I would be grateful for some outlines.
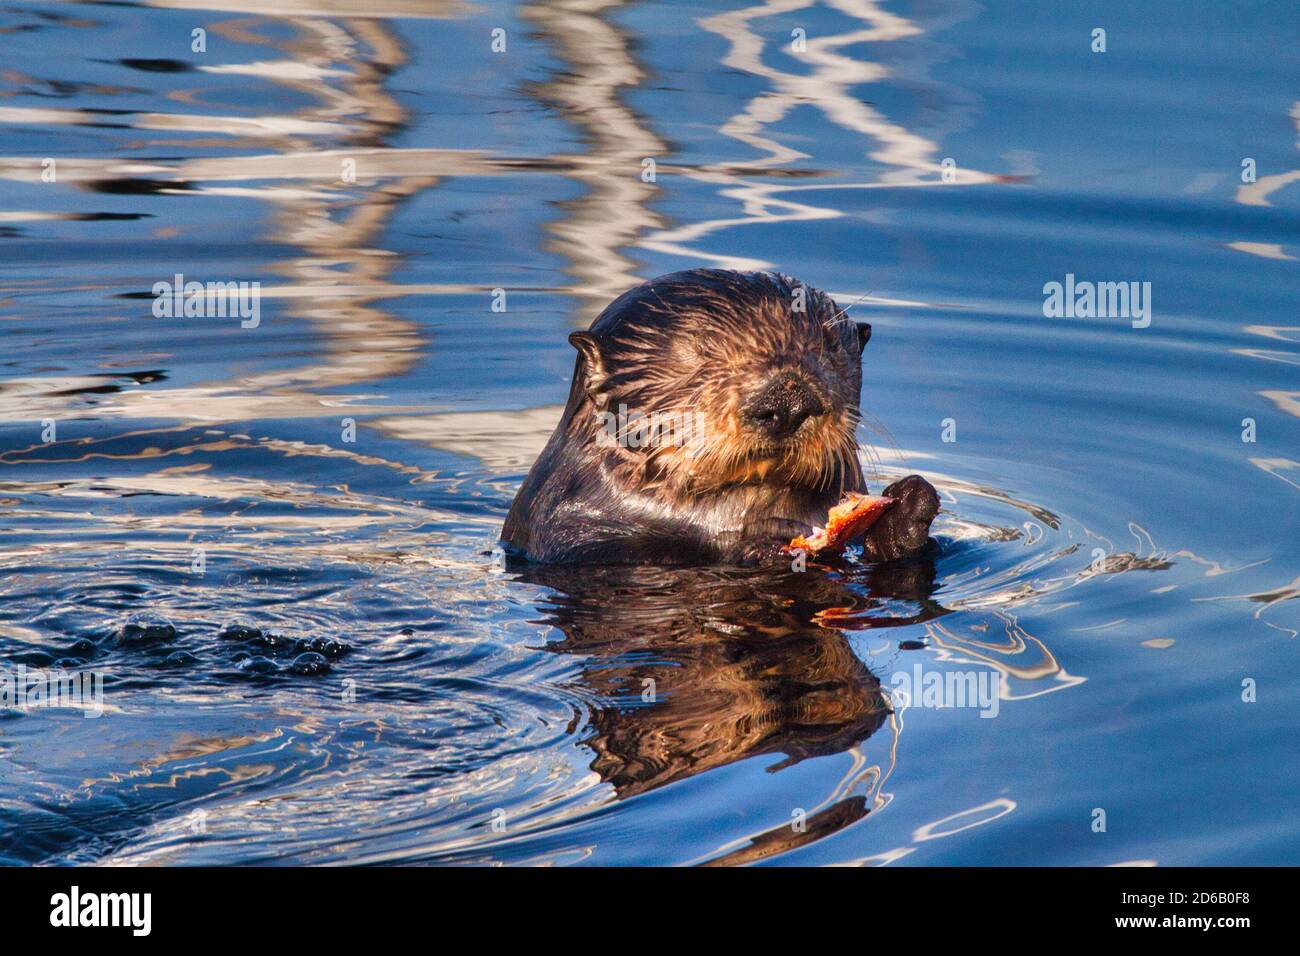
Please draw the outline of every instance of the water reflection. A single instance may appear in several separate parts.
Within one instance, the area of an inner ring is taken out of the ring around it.
[[[568,261],[567,271],[577,279],[583,296],[574,323],[586,327],[607,302],[641,281],[634,263],[623,253],[649,229],[662,227],[663,218],[648,208],[658,191],[654,178],[643,175],[646,160],[661,161],[669,148],[645,120],[623,102],[621,91],[639,85],[647,73],[636,61],[628,34],[612,23],[612,17],[624,4],[615,1],[591,3],[586,0],[564,0],[526,5],[519,14],[537,29],[565,65],[544,83],[531,85],[529,94],[557,107],[580,132],[585,148],[580,155],[549,157],[570,171],[566,174],[582,187],[581,197],[561,204],[562,216],[545,227],[552,237],[549,247]]]
[[[119,417],[198,419],[214,422],[335,414],[324,409],[349,405],[345,395],[323,403],[316,391],[405,374],[417,361],[422,340],[415,324],[373,304],[395,291],[390,276],[402,259],[377,243],[395,210],[407,199],[438,182],[437,150],[391,155],[384,141],[406,121],[406,114],[384,83],[405,60],[401,41],[381,17],[417,12],[411,4],[361,14],[355,5],[289,5],[278,8],[290,20],[228,19],[209,24],[209,30],[234,42],[274,47],[283,60],[196,67],[209,73],[245,75],[304,95],[310,102],[291,116],[238,117],[189,112],[171,114],[112,111],[115,123],[134,130],[180,130],[220,134],[222,147],[273,148],[272,155],[204,158],[158,163],[75,157],[59,160],[56,183],[102,192],[198,197],[256,198],[269,204],[272,215],[268,239],[299,249],[300,254],[272,266],[286,282],[262,284],[261,296],[281,303],[284,316],[308,323],[319,333],[320,355],[311,363],[191,387],[128,391],[99,411]],[[0,122],[96,126],[101,119],[85,111],[0,107]],[[60,417],[70,410],[66,391],[28,397],[23,414]],[[0,176],[39,183],[43,167],[29,158],[0,158]],[[457,10],[456,5],[420,5],[419,16],[446,16]],[[291,188],[273,183],[278,179],[309,179],[312,188]],[[450,167],[462,172],[474,163],[471,155],[454,158]],[[202,102],[200,89],[179,93],[181,102]],[[352,12],[362,18],[335,22],[321,17]],[[343,149],[319,150],[320,138],[331,138]],[[156,138],[149,143],[155,149],[179,144]],[[148,293],[118,293],[127,299],[148,299]],[[357,415],[371,409],[358,402],[349,410]]]
[[[825,575],[704,569],[527,569],[521,579],[556,589],[544,606],[546,623],[559,629],[564,638],[546,646],[555,653],[584,655],[582,684],[605,703],[592,711],[592,736],[584,742],[597,754],[591,767],[624,798],[751,756],[780,752],[785,758],[768,769],[774,772],[811,757],[844,751],[865,740],[881,726],[890,710],[879,681],[854,652],[843,631],[819,624],[817,614],[828,608],[895,601],[917,605],[913,623],[946,612],[928,600],[934,589],[934,562],[921,560],[862,571],[852,585]]]
[[[937,599],[935,554],[884,566],[843,565],[835,573],[790,573],[780,570],[617,568],[516,567],[517,580],[553,591],[540,605],[543,623],[559,632],[544,649],[582,660],[574,694],[589,702],[588,726],[580,744],[593,754],[589,766],[623,800],[753,757],[770,757],[763,769],[774,774],[810,759],[845,754],[852,758],[849,770],[829,793],[811,796],[797,826],[786,822],[723,845],[696,861],[708,866],[757,863],[827,839],[890,804],[884,787],[896,765],[903,722],[882,676],[915,663],[906,653],[920,651],[930,667],[974,666],[999,673],[1002,699],[1018,702],[1077,685],[1084,679],[1067,673],[1044,643],[1023,630],[1010,610],[994,606],[987,619],[1005,627],[1003,640],[968,615],[963,635],[939,620],[956,612]],[[887,736],[885,765],[868,761],[861,747],[883,730]],[[891,639],[892,628],[923,625],[929,638],[925,644]],[[989,822],[1015,805],[1002,798]],[[886,646],[863,653],[863,646],[883,638]],[[889,862],[904,851],[859,862]],[[879,659],[880,673],[867,664]]]
[[[730,43],[722,64],[767,80],[766,86],[718,130],[765,155],[744,165],[724,163],[685,172],[691,178],[719,186],[719,194],[740,204],[740,214],[699,221],[649,235],[642,243],[646,248],[677,256],[685,256],[727,269],[775,268],[773,262],[731,254],[718,254],[700,246],[700,241],[737,226],[779,226],[784,223],[838,218],[844,214],[839,208],[810,204],[820,191],[989,184],[1014,181],[1013,177],[942,164],[938,142],[884,115],[860,93],[867,84],[882,83],[892,70],[861,55],[862,45],[919,39],[926,33],[924,26],[869,0],[834,5],[853,22],[849,28],[826,36],[807,37],[805,49],[795,55],[808,69],[784,70],[770,63],[789,53],[789,34],[759,28],[763,19],[802,11],[809,14],[815,6],[813,0],[762,3],[700,18],[700,28],[719,34]],[[785,144],[770,131],[801,106],[812,106],[852,142],[863,141],[873,144],[867,156],[879,169],[867,181],[829,184],[789,182],[790,175],[823,175],[818,171],[797,166],[810,155]],[[933,52],[912,59],[907,81],[951,102],[946,122],[961,123],[964,95],[936,84],[923,73]],[[778,181],[768,183],[746,175],[752,172]]]

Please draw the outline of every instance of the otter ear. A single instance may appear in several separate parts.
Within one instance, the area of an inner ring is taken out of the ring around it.
[[[582,386],[588,394],[593,396],[606,377],[604,361],[599,342],[592,333],[579,331],[570,334],[567,339],[578,351],[582,359],[575,370],[575,374],[581,374],[585,376]]]
[[[857,327],[860,350],[864,350],[872,334],[872,329],[871,324],[864,322],[855,323]]]

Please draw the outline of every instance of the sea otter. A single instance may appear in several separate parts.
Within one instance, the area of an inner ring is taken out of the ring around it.
[[[568,336],[578,351],[568,402],[560,422],[517,494],[502,531],[502,545],[515,557],[546,563],[691,564],[749,564],[781,558],[790,539],[821,524],[844,491],[866,491],[854,432],[860,416],[861,354],[871,335],[871,325],[851,321],[829,296],[781,273],[699,269],[670,274],[648,281],[616,298],[585,331]],[[864,559],[875,562],[893,560],[923,550],[940,501],[931,484],[915,474],[894,483],[883,494],[896,500],[863,538]]]

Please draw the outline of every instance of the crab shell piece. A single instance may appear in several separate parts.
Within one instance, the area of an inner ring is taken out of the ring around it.
[[[810,553],[838,553],[843,551],[851,539],[867,530],[897,499],[887,497],[866,495],[848,492],[838,504],[829,509],[827,523],[824,528],[815,528],[811,536],[796,536],[787,547],[787,551],[801,550]]]

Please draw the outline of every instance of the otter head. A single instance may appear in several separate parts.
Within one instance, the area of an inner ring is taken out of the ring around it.
[[[586,438],[606,448],[609,466],[646,487],[661,486],[672,494],[704,494],[731,487],[766,484],[834,492],[860,482],[856,439],[862,351],[870,336],[870,325],[850,321],[828,295],[781,274],[694,270],[662,277],[626,293],[610,305],[587,331],[569,336],[579,353],[570,405],[573,426],[587,431]]]

